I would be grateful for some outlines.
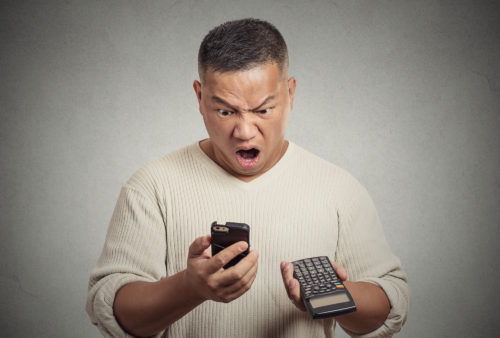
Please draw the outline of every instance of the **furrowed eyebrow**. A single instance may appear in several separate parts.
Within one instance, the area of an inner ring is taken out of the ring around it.
[[[221,98],[215,95],[213,97],[212,95],[212,100],[215,101],[220,104],[224,105],[231,109],[236,111],[237,109],[227,102]],[[276,97],[272,95],[272,96],[267,97],[260,105],[255,108],[250,110],[251,111],[255,111],[259,110],[259,109],[270,101],[274,100],[275,98]]]
[[[212,95],[212,100],[215,101],[220,104],[224,105],[233,110],[237,110],[237,109],[227,102],[221,98],[215,95],[213,97]]]
[[[268,97],[257,107],[253,109],[252,110],[252,111],[256,111],[259,110],[259,109],[270,101],[274,100],[275,98],[275,96],[270,96]]]

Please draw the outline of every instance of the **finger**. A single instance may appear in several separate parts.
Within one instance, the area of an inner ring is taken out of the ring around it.
[[[207,236],[202,236],[195,239],[192,243],[189,248],[188,254],[189,258],[193,258],[202,255],[205,250],[210,246],[210,235],[205,235]]]
[[[255,272],[250,278],[248,282],[243,286],[235,289],[233,290],[228,290],[228,292],[224,298],[229,299],[229,301],[233,300],[239,297],[249,290],[251,286],[255,280],[256,276]]]
[[[339,263],[332,261],[331,262],[333,267],[335,271],[341,280],[343,281],[347,280],[347,272]]]
[[[301,302],[300,287],[299,281],[292,277],[290,279],[289,277],[288,286],[288,287],[290,299],[299,303]]]
[[[199,256],[209,259],[212,257],[211,252],[210,246],[209,248],[205,249],[201,255]]]
[[[226,286],[224,286],[224,293],[227,294],[232,294],[236,292],[240,289],[244,288],[248,285],[250,281],[254,279],[257,273],[258,268],[258,264],[257,263],[253,265],[252,265],[250,269],[240,278],[237,280],[232,281],[230,284],[222,284]]]
[[[209,268],[209,272],[215,272],[221,269],[225,265],[229,262],[235,257],[244,251],[248,248],[248,243],[243,241],[239,241],[223,250],[211,258],[208,268]]]
[[[289,297],[292,301],[295,306],[301,310],[305,312],[305,307],[303,303],[302,298],[300,294],[300,285],[297,279],[293,278],[293,264],[287,262],[284,266],[283,272],[282,274]]]
[[[291,296],[289,290],[289,286],[290,280],[288,272],[289,269],[291,269],[292,265],[291,263],[282,261],[280,264],[282,279],[288,296],[291,300]]]
[[[224,271],[222,275],[224,279],[223,283],[226,285],[230,285],[237,281],[242,279],[242,277],[246,275],[252,268],[257,266],[258,258],[258,251],[254,250],[251,250],[248,255],[235,265]]]
[[[295,306],[301,310],[302,311],[306,311],[305,307],[302,300],[300,293],[300,286],[298,280],[294,279],[292,279],[289,283],[289,290],[291,297],[291,299]]]

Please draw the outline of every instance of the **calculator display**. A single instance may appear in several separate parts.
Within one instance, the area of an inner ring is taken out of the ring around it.
[[[323,307],[329,305],[342,303],[350,301],[346,294],[345,293],[341,293],[339,294],[334,294],[320,297],[316,298],[312,298],[311,297],[310,302],[313,308]]]

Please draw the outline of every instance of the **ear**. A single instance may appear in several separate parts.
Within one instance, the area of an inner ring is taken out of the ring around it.
[[[202,95],[201,90],[201,83],[198,81],[196,79],[193,83],[193,87],[198,100],[200,112],[201,112],[201,99]]]
[[[292,110],[294,101],[294,98],[296,86],[296,80],[294,77],[290,77],[288,80],[288,91],[289,96],[290,110]]]

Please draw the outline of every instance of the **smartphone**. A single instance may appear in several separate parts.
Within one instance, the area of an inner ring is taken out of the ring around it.
[[[244,223],[228,222],[223,225],[214,221],[211,225],[211,244],[212,256],[214,256],[221,251],[235,243],[240,241],[244,241],[248,243],[248,248],[243,252],[234,258],[223,267],[226,269],[236,264],[249,253],[250,248],[249,235],[250,226]]]

